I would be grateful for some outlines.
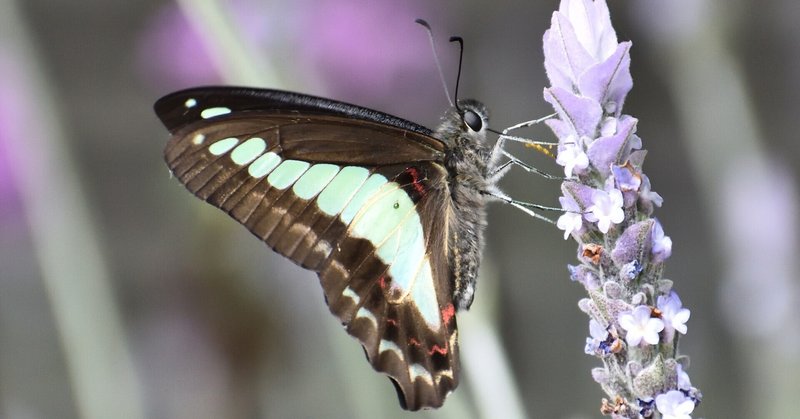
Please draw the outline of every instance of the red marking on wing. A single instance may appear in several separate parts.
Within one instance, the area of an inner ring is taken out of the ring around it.
[[[435,353],[439,353],[441,355],[446,355],[449,351],[446,344],[444,348],[443,348],[435,344],[429,353],[431,356]]]
[[[385,290],[387,286],[385,276],[382,275],[378,280],[380,288],[383,290]]]
[[[421,184],[422,179],[420,177],[420,173],[418,169],[412,166],[407,168],[406,171],[412,178],[412,185],[416,193],[421,197],[425,195],[427,191],[425,185]]]
[[[454,317],[455,313],[455,309],[453,304],[451,303],[441,310],[442,319],[445,325],[449,324],[450,320]]]
[[[447,343],[443,348],[436,344],[427,352],[431,357],[434,353],[438,353],[441,355],[446,355],[449,351]],[[409,345],[414,346],[418,346],[416,347],[422,346],[422,343],[412,336],[408,341]]]

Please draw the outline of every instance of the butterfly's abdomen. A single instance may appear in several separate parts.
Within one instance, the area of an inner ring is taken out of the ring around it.
[[[454,275],[454,302],[459,309],[468,309],[472,303],[474,294],[481,257],[483,244],[483,231],[486,225],[485,203],[482,195],[471,187],[462,184],[454,186],[453,195],[455,203],[450,223],[450,257]]]
[[[486,177],[486,165],[483,155],[485,154],[479,144],[474,143],[466,147],[460,147],[458,153],[450,155],[447,162],[450,169],[450,185],[453,204],[453,215],[450,220],[450,241],[449,245],[451,264],[454,275],[454,302],[459,309],[468,309],[472,303],[483,246],[483,231],[486,225],[485,198],[481,191],[487,190]]]

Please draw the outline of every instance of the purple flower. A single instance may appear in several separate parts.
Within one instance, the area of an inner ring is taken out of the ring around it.
[[[590,336],[586,338],[586,344],[584,350],[585,353],[589,355],[595,355],[601,352],[601,345],[609,336],[608,330],[594,319],[591,319],[589,324]]]
[[[554,13],[551,22],[551,28],[545,32],[543,41],[546,55],[545,66],[551,85],[569,89],[578,84],[581,75],[593,64],[603,61],[612,55],[617,47],[616,35],[611,24],[608,8],[604,2],[594,2],[587,0],[563,0],[558,11]]]
[[[657,307],[661,312],[661,316],[666,328],[664,328],[667,342],[671,341],[675,331],[683,334],[687,334],[687,327],[685,323],[689,320],[690,314],[690,310],[682,307],[682,303],[677,294],[672,290],[668,296],[659,296],[657,300]]]
[[[621,166],[614,164],[611,168],[618,190],[619,189],[623,192],[630,192],[637,191],[641,184],[641,175],[635,172],[634,168],[629,164]]]
[[[603,116],[603,111],[600,103],[593,99],[575,94],[572,90],[568,90],[557,87],[552,87],[544,90],[544,97],[546,101],[552,104],[559,117],[558,119],[550,119],[545,122],[559,137],[559,143],[569,142],[574,140],[564,135],[569,134],[584,137],[595,138]]]
[[[574,142],[565,142],[563,147],[559,147],[559,152],[556,160],[557,164],[564,166],[566,177],[572,177],[573,173],[582,173],[589,165],[589,159],[579,142],[572,141]]]
[[[660,319],[651,317],[651,310],[648,306],[640,305],[633,309],[633,311],[621,313],[618,318],[618,322],[621,328],[626,330],[626,340],[629,346],[638,346],[642,340],[651,345],[656,345],[659,341],[659,334],[664,328],[664,322]]]
[[[692,388],[689,376],[683,369],[682,364],[677,364],[676,370],[677,374],[677,385],[679,390],[688,390]]]
[[[655,407],[655,400],[651,397],[647,397],[643,399],[638,399],[638,403],[640,408],[639,413],[642,417],[647,418],[652,417]]]
[[[638,150],[642,146],[640,138],[634,134],[638,120],[627,115],[624,115],[619,118],[613,118],[616,122],[614,125],[615,130],[607,135],[602,132],[610,130],[605,122],[601,130],[601,137],[593,141],[589,147],[587,153],[592,166],[605,178],[611,174],[612,165],[618,164],[622,164],[627,160],[634,149]]]
[[[587,290],[597,290],[600,286],[597,277],[590,269],[583,265],[576,266],[568,265],[568,269],[570,273],[570,279],[573,281],[578,282],[584,285]]]
[[[580,265],[569,267],[571,279],[584,285],[590,296],[579,301],[579,308],[590,316],[590,337],[586,338],[585,353],[603,358],[613,353],[626,363],[624,368],[594,368],[591,374],[607,393],[602,410],[611,416],[630,417],[638,412],[647,417],[656,416],[656,396],[660,396],[659,409],[664,417],[680,417],[691,412],[701,395],[689,382],[682,370],[678,371],[678,381],[687,386],[678,396],[689,396],[689,403],[673,394],[663,395],[664,384],[673,381],[678,354],[675,332],[685,333],[690,311],[683,308],[676,294],[670,293],[672,282],[663,278],[663,263],[671,254],[672,242],[652,213],[664,200],[652,190],[649,178],[642,171],[647,151],[642,149],[642,139],[636,135],[637,119],[622,113],[625,99],[633,85],[630,73],[630,42],[617,42],[605,0],[562,0],[559,11],[553,14],[550,28],[544,35],[545,70],[552,85],[544,90],[544,99],[554,107],[557,117],[548,119],[546,124],[558,138],[558,164],[563,166],[568,179],[562,183],[561,207],[567,211],[555,223],[567,239],[571,235],[579,244],[577,255]],[[607,330],[600,326],[604,323],[612,323]],[[620,394],[636,395],[628,400]],[[657,296],[657,307],[650,306]]]
[[[643,268],[641,264],[638,260],[634,260],[623,265],[620,269],[620,278],[627,281],[631,281],[637,277],[641,272]]]
[[[607,233],[612,224],[619,224],[624,220],[623,201],[622,193],[616,189],[612,189],[608,192],[601,190],[594,190],[592,197],[592,203],[587,209],[588,213],[584,217],[591,222],[596,222],[599,230],[603,233]]]
[[[641,174],[642,182],[639,191],[639,203],[643,212],[648,215],[652,214],[654,207],[661,207],[663,203],[663,198],[657,193],[651,190],[651,184],[649,179],[646,174]]]
[[[662,419],[691,419],[691,413],[693,412],[695,405],[693,401],[681,392],[676,390],[671,390],[666,393],[656,396],[655,400],[658,411],[662,414]]]
[[[671,256],[672,246],[672,242],[670,236],[665,236],[664,231],[660,223],[656,218],[652,228],[652,236],[651,234],[652,246],[653,262],[658,263],[662,262]]]
[[[582,221],[583,217],[581,213],[581,210],[575,200],[567,196],[561,196],[559,200],[563,209],[566,210],[557,220],[557,228],[564,230],[564,239],[566,240],[572,232],[578,233],[582,228]]]

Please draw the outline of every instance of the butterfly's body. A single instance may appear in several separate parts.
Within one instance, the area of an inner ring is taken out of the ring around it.
[[[472,303],[483,244],[483,231],[486,225],[486,192],[493,190],[495,186],[489,183],[489,171],[494,165],[491,150],[485,143],[485,135],[478,132],[465,133],[464,124],[458,110],[452,107],[447,112],[435,134],[439,139],[449,139],[448,150],[444,160],[449,176],[448,181],[453,203],[452,208],[453,213],[450,218],[449,257],[454,275],[454,292],[453,299],[459,309],[468,309]],[[479,115],[489,116],[483,104],[472,100],[463,100],[459,107],[473,109]]]
[[[455,310],[470,308],[482,249],[486,197],[495,192],[493,151],[484,143],[488,117],[484,106],[474,101],[458,101],[458,108],[449,109],[436,132],[398,118],[356,106],[299,94],[269,90],[218,87],[189,89],[166,96],[156,103],[156,112],[172,134],[164,156],[172,172],[194,194],[228,213],[274,250],[318,275],[330,310],[362,344],[372,367],[389,375],[398,390],[402,406],[412,410],[439,406],[458,383],[458,345]]]

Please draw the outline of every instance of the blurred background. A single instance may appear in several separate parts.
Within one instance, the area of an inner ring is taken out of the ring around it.
[[[0,0],[0,418],[155,418],[412,417],[400,410],[388,379],[372,371],[356,341],[347,336],[326,309],[316,277],[273,254],[233,220],[193,197],[167,173],[161,154],[168,136],[152,111],[153,101],[172,90],[203,84],[240,84],[295,90],[361,104],[433,127],[447,105],[424,31],[412,21],[423,16],[433,26],[447,79],[455,80],[458,50],[446,40],[456,33],[466,40],[461,96],[482,99],[492,111],[492,127],[501,128],[551,113],[541,94],[546,85],[540,41],[558,1],[537,2],[236,0],[224,1]],[[800,327],[798,323],[798,179],[800,92],[800,4],[795,0],[637,0],[610,4],[619,40],[632,40],[633,87],[624,111],[640,119],[639,132],[649,153],[645,170],[666,204],[655,212],[675,246],[666,271],[692,315],[680,352],[692,357],[688,373],[706,397],[694,416],[713,418],[787,418],[800,412]],[[441,410],[414,415],[435,418],[505,417],[598,418],[601,391],[588,372],[600,362],[582,353],[589,319],[576,308],[584,288],[569,281],[566,265],[575,262],[575,244],[551,226],[498,203],[490,208],[484,264],[473,311],[459,315],[463,366],[462,384]],[[557,206],[558,184],[514,170],[501,184],[507,193],[522,200]],[[558,173],[562,169],[544,155],[516,147],[512,152],[547,172]],[[524,132],[530,138],[555,139],[544,128]]]

